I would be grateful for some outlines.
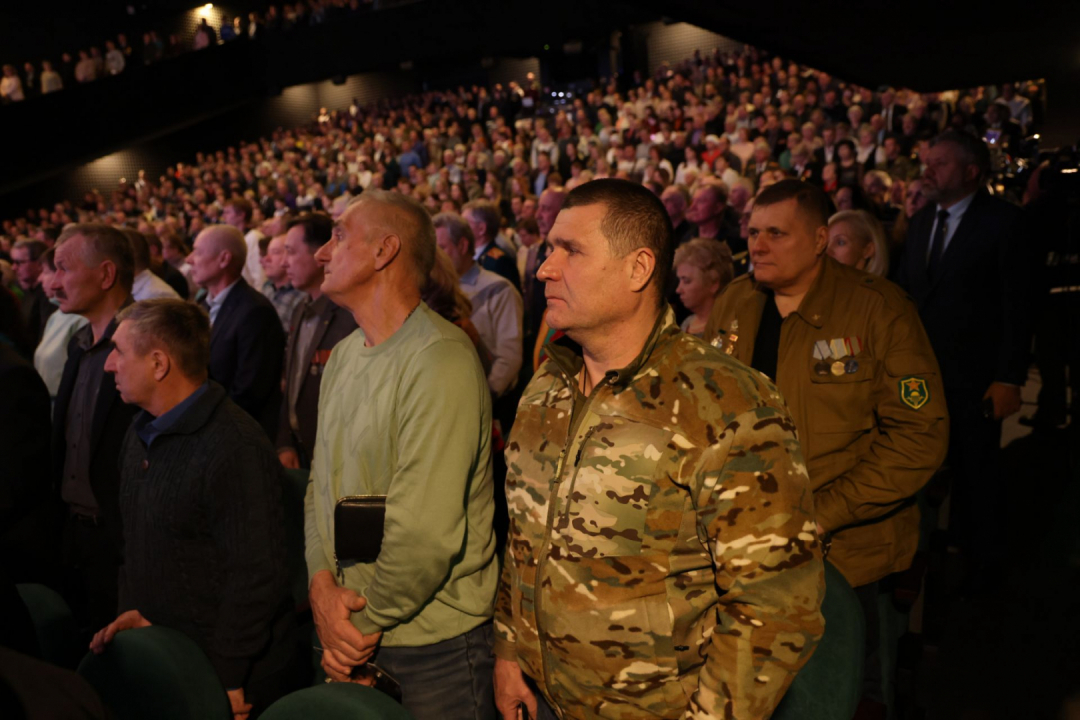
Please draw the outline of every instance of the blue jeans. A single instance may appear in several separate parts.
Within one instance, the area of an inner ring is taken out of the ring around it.
[[[404,707],[418,720],[496,720],[493,692],[494,657],[492,652],[493,640],[493,625],[488,622],[462,635],[432,645],[417,647],[381,647],[373,660],[376,664],[401,684]]]

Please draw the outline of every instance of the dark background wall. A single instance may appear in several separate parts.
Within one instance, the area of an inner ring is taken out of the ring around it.
[[[691,56],[696,49],[706,54],[717,48],[722,52],[738,52],[744,47],[743,43],[694,25],[680,22],[675,23],[653,22],[640,26],[640,32],[644,34],[648,57],[647,66],[650,76],[662,64],[674,65]]]

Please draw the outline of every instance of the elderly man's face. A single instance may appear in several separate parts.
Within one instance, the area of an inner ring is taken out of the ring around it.
[[[717,201],[717,194],[710,188],[706,187],[700,189],[694,194],[692,202],[686,214],[687,219],[696,224],[702,224],[708,222],[722,213],[723,205]]]
[[[191,253],[187,258],[187,262],[191,267],[191,280],[201,287],[206,287],[220,278],[225,273],[228,263],[228,259],[225,253],[214,239],[208,235],[208,231],[203,231],[197,236]]]
[[[60,302],[60,309],[67,313],[83,313],[92,309],[100,302],[111,285],[108,278],[104,263],[93,264],[86,262],[88,251],[86,239],[76,234],[57,247],[55,255],[55,263],[57,270],[52,279],[51,287],[55,296]]]
[[[153,397],[159,373],[157,363],[152,353],[139,353],[136,347],[129,322],[121,322],[113,334],[113,348],[107,357],[104,368],[106,372],[113,374],[116,387],[125,403],[145,407]]]
[[[748,248],[754,268],[754,276],[757,281],[774,290],[798,285],[815,267],[827,243],[827,233],[824,228],[811,228],[799,208],[796,200],[791,199],[768,205],[754,205],[748,227]]]
[[[546,237],[550,232],[561,209],[564,199],[562,195],[550,192],[547,192],[542,195],[537,209],[536,216],[541,235]]]
[[[316,252],[315,259],[323,266],[324,278],[321,288],[323,293],[334,299],[342,297],[351,291],[370,282],[376,273],[375,259],[374,236],[381,229],[375,226],[375,212],[363,202],[350,207],[335,224],[331,239]]]
[[[599,331],[624,315],[628,305],[633,303],[636,293],[631,289],[628,265],[633,254],[622,259],[612,255],[609,242],[599,227],[608,209],[603,203],[566,209],[559,213],[548,237],[552,252],[537,271],[537,278],[545,283],[547,306],[546,320],[551,328],[561,330],[574,338],[579,333]]]
[[[437,247],[447,254],[459,275],[464,274],[474,262],[472,255],[469,251],[467,239],[462,238],[455,242],[452,237],[450,229],[446,227],[436,227],[436,241]]]

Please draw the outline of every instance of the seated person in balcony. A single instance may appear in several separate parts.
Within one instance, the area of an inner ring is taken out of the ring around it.
[[[296,658],[290,638],[294,620],[288,586],[280,469],[274,449],[259,424],[227,397],[225,390],[207,376],[211,326],[204,309],[175,299],[157,299],[134,304],[121,313],[105,369],[113,375],[122,399],[143,409],[127,433],[121,454],[121,512],[127,551],[119,582],[119,617],[96,634],[89,648],[100,655],[118,632],[155,623],[176,629],[194,640],[207,655],[227,691],[235,717],[253,716],[281,696],[298,687]]]

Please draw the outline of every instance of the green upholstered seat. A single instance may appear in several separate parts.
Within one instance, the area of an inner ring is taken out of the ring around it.
[[[774,720],[851,720],[862,694],[862,675],[865,641],[865,622],[859,601],[853,590],[838,570],[826,560],[825,565],[826,592],[822,607],[825,624],[825,632],[813,655],[796,677],[773,716]]]
[[[21,584],[16,586],[21,599],[28,609],[33,623],[40,653],[40,659],[57,666],[73,669],[85,650],[85,646],[80,647],[78,629],[70,609],[65,601],[57,592],[46,586],[38,584]]]
[[[309,720],[314,717],[323,720],[412,720],[412,715],[390,697],[375,689],[348,683],[331,683],[320,685],[295,692],[280,699],[264,712],[260,720]]]
[[[287,558],[292,579],[291,585],[293,598],[298,609],[307,608],[308,598],[308,581],[305,554],[304,513],[304,503],[310,470],[304,469],[297,470],[285,469],[284,474],[284,486],[283,493],[285,522],[287,534]]]
[[[178,631],[159,626],[153,626],[119,632],[102,655],[87,654],[77,670],[93,687],[118,720],[231,720],[232,715],[227,695],[209,660],[195,642]]]

